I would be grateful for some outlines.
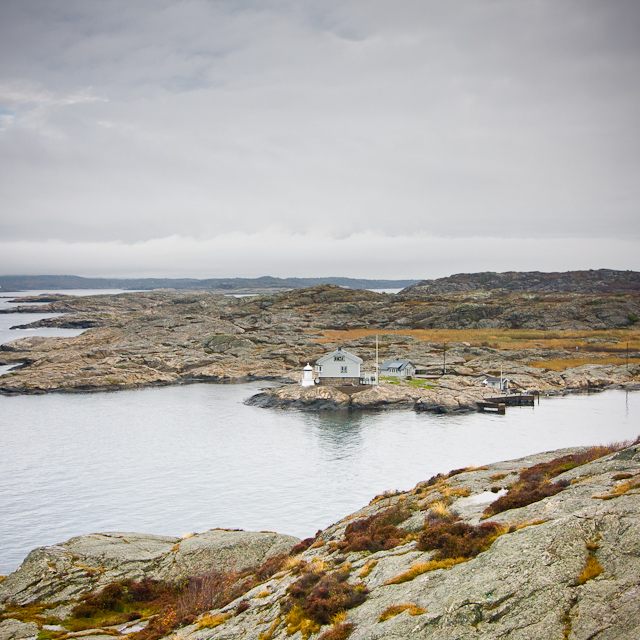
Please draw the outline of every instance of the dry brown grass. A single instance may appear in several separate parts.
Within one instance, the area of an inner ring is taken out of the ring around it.
[[[595,498],[605,500],[613,499],[621,496],[636,488],[640,488],[640,479],[633,479],[629,480],[623,481],[615,485],[610,492],[606,494],[592,496]]]
[[[626,358],[616,357],[587,357],[585,358],[564,358],[529,362],[528,365],[537,368],[543,368],[552,371],[565,371],[566,369],[573,368],[585,365],[597,364],[606,365],[623,365],[627,363]],[[629,363],[640,363],[640,359],[636,358],[629,358]]]
[[[395,605],[388,607],[379,617],[379,622],[382,622],[396,616],[405,611],[408,611],[409,615],[415,616],[420,615],[426,612],[423,608],[419,607],[413,603],[402,603],[404,604]]]
[[[596,352],[609,353],[615,351],[622,353],[626,348],[626,343],[629,343],[629,349],[635,351],[640,349],[640,332],[632,329],[623,329],[592,331],[555,331],[508,329],[499,329],[483,330],[479,329],[459,330],[436,329],[432,330],[418,330],[402,329],[398,330],[376,329],[355,329],[345,331],[329,330],[318,332],[322,337],[317,338],[315,342],[345,342],[369,336],[386,334],[409,335],[419,340],[438,343],[453,342],[468,342],[474,346],[489,346],[500,349],[542,348],[575,351],[576,347]],[[601,344],[587,341],[594,338],[601,339]]]
[[[368,576],[378,564],[378,560],[375,560],[368,562],[363,568],[358,575],[359,575],[360,578],[364,578]]]
[[[212,615],[206,615],[198,621],[198,629],[207,628],[214,628],[222,624],[228,620],[230,616],[226,614],[219,613]]]
[[[577,585],[581,585],[590,580],[605,572],[595,556],[598,546],[597,542],[591,542],[587,544],[588,555],[585,568],[578,578],[576,582]]]
[[[468,561],[471,558],[458,557],[460,558],[447,558],[443,560],[433,560],[414,564],[408,571],[395,577],[385,582],[385,585],[399,584],[410,581],[424,573],[440,569],[445,569],[450,568],[457,564]]]

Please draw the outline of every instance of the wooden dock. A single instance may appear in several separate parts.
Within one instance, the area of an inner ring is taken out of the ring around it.
[[[483,402],[478,402],[478,408],[480,412],[490,411],[500,414],[505,414],[507,406],[534,406],[535,395],[531,394],[510,394],[508,395],[493,397],[488,397],[484,398]]]

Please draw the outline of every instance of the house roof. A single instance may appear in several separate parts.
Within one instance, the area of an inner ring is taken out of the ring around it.
[[[383,370],[387,370],[391,368],[396,369],[400,371],[404,370],[407,366],[413,364],[408,360],[389,359],[384,361],[380,368]]]
[[[505,376],[504,375],[501,379],[500,377],[486,376],[483,382],[500,382],[500,380],[504,381],[508,381],[509,379]]]
[[[316,364],[320,365],[333,359],[334,356],[339,355],[344,356],[345,360],[348,360],[360,364],[364,363],[362,359],[339,347],[338,349],[316,360]]]

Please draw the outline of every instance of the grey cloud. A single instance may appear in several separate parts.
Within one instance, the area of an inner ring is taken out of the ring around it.
[[[640,6],[635,2],[525,0],[516,3],[485,1],[258,2],[174,1],[5,0],[0,7],[0,54],[4,62],[0,82],[0,122],[0,200],[3,204],[2,238],[7,241],[122,242],[127,245],[181,234],[206,240],[231,233],[265,233],[274,226],[288,233],[317,234],[339,239],[370,230],[390,238],[418,233],[444,237],[614,238],[640,240],[637,204],[640,198],[638,135],[640,44],[637,39]]]

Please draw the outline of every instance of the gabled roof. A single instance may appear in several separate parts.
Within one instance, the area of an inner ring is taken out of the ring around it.
[[[387,370],[391,368],[398,369],[396,370],[401,371],[407,367],[407,366],[413,364],[408,360],[389,359],[384,361],[380,368],[383,370]]]
[[[505,376],[504,375],[501,379],[500,377],[486,376],[483,382],[493,382],[508,381],[509,379]]]
[[[340,348],[316,360],[316,364],[320,365],[333,359],[334,356],[339,355],[344,356],[345,360],[349,360],[355,362],[359,364],[363,364],[363,360],[357,356],[341,348]]]

